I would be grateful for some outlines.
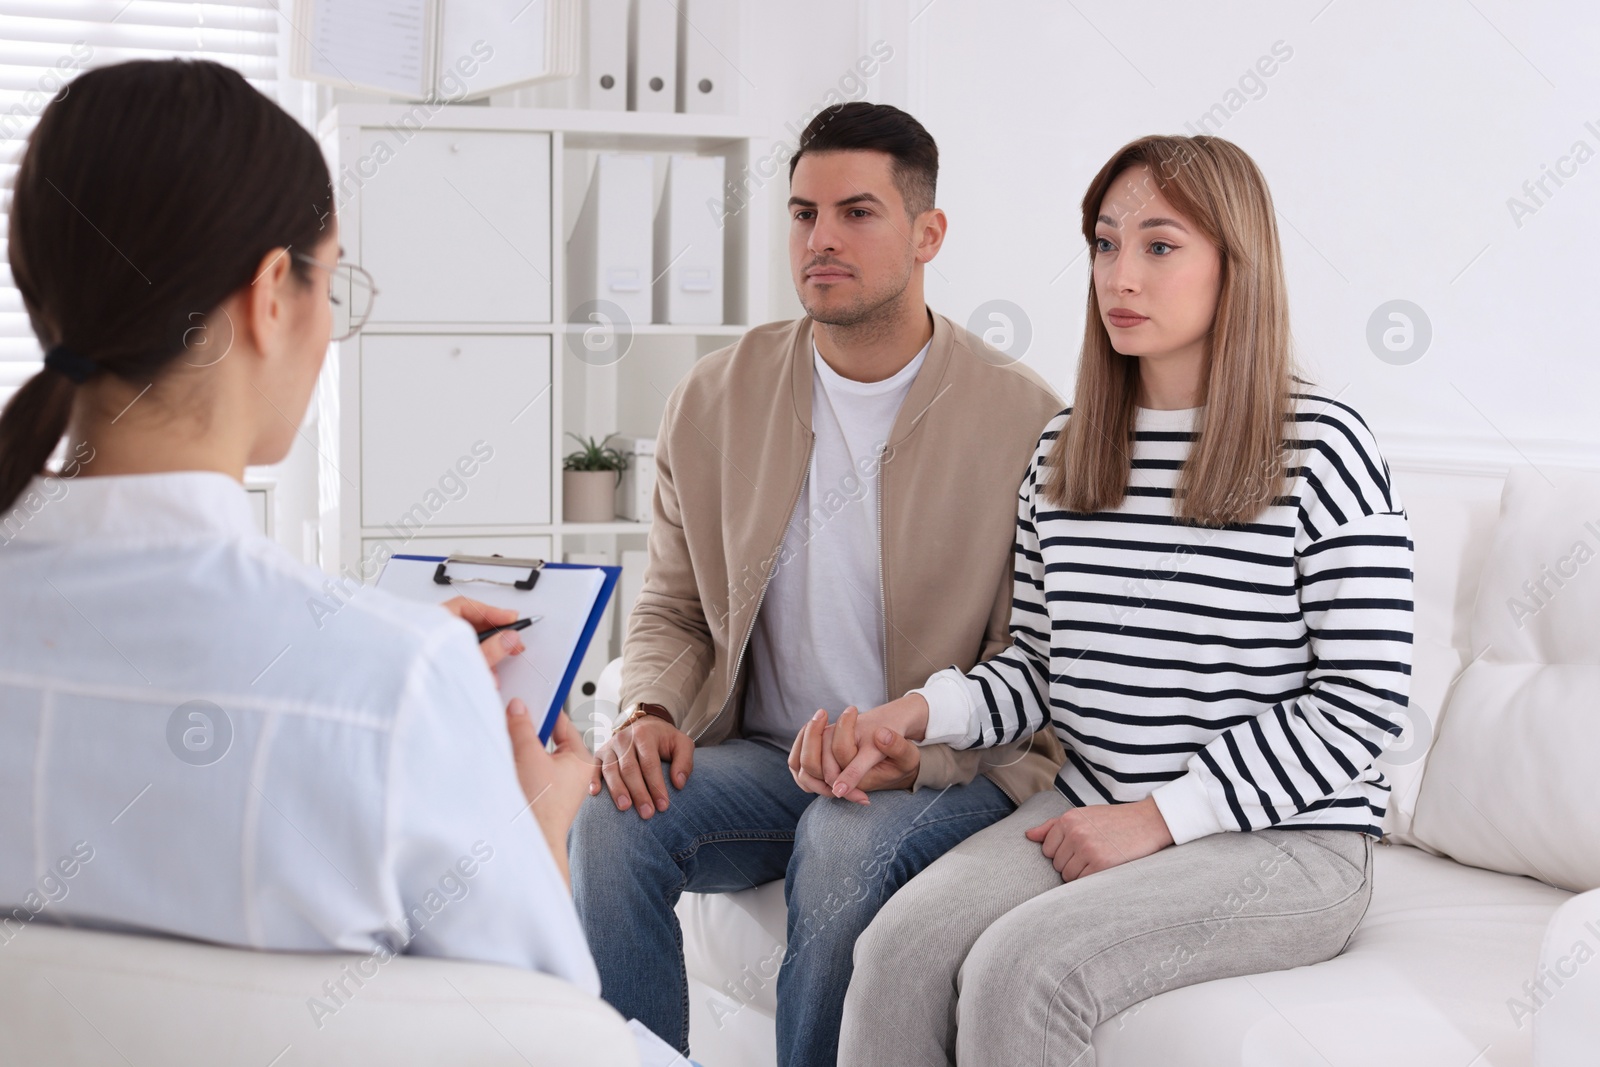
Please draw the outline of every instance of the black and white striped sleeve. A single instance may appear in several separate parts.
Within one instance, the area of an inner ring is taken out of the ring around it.
[[[1263,829],[1304,811],[1325,811],[1328,826],[1342,825],[1339,810],[1349,808],[1349,829],[1366,829],[1369,809],[1362,785],[1390,735],[1400,734],[1398,709],[1408,704],[1412,645],[1412,547],[1407,519],[1394,499],[1386,471],[1362,492],[1342,493],[1337,469],[1329,474],[1329,485],[1316,491],[1323,503],[1306,508],[1311,521],[1296,551],[1296,581],[1313,659],[1305,690],[1220,733],[1189,759],[1185,775],[1156,789],[1153,795],[1178,844],[1219,831]]]

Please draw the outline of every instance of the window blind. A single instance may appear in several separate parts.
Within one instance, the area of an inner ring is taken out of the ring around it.
[[[84,70],[134,59],[185,57],[210,59],[234,67],[267,96],[279,99],[279,17],[274,0],[0,0],[0,250],[6,250],[13,183],[25,143],[41,112],[61,86]],[[0,405],[39,368],[42,355],[11,277],[8,250],[0,258]]]

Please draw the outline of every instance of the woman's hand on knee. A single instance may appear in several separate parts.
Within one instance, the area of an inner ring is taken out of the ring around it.
[[[1115,805],[1092,805],[1074,808],[1027,831],[1027,838],[1041,845],[1042,852],[1066,882],[1148,856],[1174,843],[1169,829],[1152,797],[1135,803]]]

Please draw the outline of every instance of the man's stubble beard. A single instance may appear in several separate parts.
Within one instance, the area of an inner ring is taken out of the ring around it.
[[[870,334],[881,328],[887,330],[896,320],[896,312],[908,289],[912,271],[909,265],[899,285],[890,291],[864,295],[861,299],[846,307],[830,308],[815,308],[802,299],[801,303],[807,314],[814,322],[847,330]]]

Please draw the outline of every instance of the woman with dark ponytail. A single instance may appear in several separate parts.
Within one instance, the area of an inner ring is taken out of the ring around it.
[[[547,753],[520,701],[503,710],[484,660],[520,651],[518,642],[477,644],[472,628],[448,612],[362,589],[329,618],[307,610],[326,580],[257,532],[242,480],[246,466],[282,460],[306,411],[337,319],[343,336],[360,326],[339,303],[354,270],[341,264],[329,173],[312,136],[232,70],[210,62],[140,61],[86,72],[47,107],[29,140],[15,182],[9,249],[13,276],[47,359],[0,415],[0,812],[0,920],[133,928],[255,948],[425,954],[491,961],[550,972],[597,992],[599,983],[565,885],[567,829],[587,790],[591,762],[569,721],[557,725],[557,752]],[[454,608],[485,626],[504,621],[464,601]]]

